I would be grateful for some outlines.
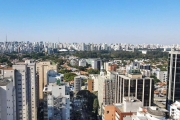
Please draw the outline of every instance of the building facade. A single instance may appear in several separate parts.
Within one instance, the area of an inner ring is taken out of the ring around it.
[[[98,94],[99,108],[99,114],[102,115],[102,109],[104,105],[112,105],[114,103],[115,93],[115,85],[116,73],[108,72],[110,73],[106,74],[101,70],[101,72],[97,79],[98,79],[98,93],[102,93],[100,94]]]
[[[39,100],[43,100],[43,88],[46,87],[44,86],[48,84],[47,77],[47,73],[49,70],[53,70],[57,71],[57,66],[55,63],[54,65],[50,62],[40,62],[36,64],[36,70],[38,74],[39,78]]]
[[[153,79],[148,77],[149,78],[142,78],[142,75],[138,73],[139,74],[134,74],[132,73],[128,75],[118,75],[116,76],[115,89],[115,103],[122,103],[123,101],[123,97],[131,97],[131,96],[136,98],[143,102],[143,106],[151,106],[153,104],[154,94],[154,83]]]
[[[166,105],[166,109],[170,110],[168,109],[170,109],[170,105],[175,102],[175,101],[180,100],[180,86],[179,88],[180,84],[180,52],[178,51],[173,51],[173,50],[169,52],[168,59],[168,73],[167,88],[167,94]]]
[[[36,64],[31,61],[27,61],[24,63],[15,63],[17,64],[13,65],[13,69],[15,70],[15,79],[16,97],[16,105],[17,119],[20,120],[37,120],[37,93],[38,89],[36,75]]]
[[[76,76],[75,78],[74,76],[74,92],[76,93],[80,91],[81,89],[82,80],[83,80],[80,76]]]
[[[95,91],[94,90],[94,80],[87,80],[87,85],[88,83],[87,89],[91,92]]]
[[[11,78],[2,78],[4,79],[0,79],[0,119],[3,120],[16,120],[16,103],[15,88],[13,84],[13,82]]]
[[[170,115],[171,119],[178,120],[180,120],[180,102],[177,101],[171,105],[170,108]]]
[[[101,59],[93,59],[91,63],[92,69],[96,69],[100,70],[101,69],[102,61]]]
[[[157,71],[157,79],[158,79],[162,82],[167,82],[167,71]]]
[[[43,91],[44,93],[44,120],[70,120],[70,91],[68,86],[64,85],[58,85],[55,83],[50,83],[46,88],[45,86]]]

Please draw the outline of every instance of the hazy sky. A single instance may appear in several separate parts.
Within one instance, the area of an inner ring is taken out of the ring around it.
[[[66,42],[81,42],[92,43],[90,42],[98,43],[102,42],[111,43],[148,43],[171,44],[175,43],[180,44],[180,0],[33,0],[0,0],[0,41],[5,41],[6,35],[7,35],[9,41],[15,41],[13,40],[22,41],[43,41]]]

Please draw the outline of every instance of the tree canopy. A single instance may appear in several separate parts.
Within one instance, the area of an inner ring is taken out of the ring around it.
[[[77,75],[73,73],[65,73],[64,75],[64,79],[66,82],[74,80],[74,77]]]

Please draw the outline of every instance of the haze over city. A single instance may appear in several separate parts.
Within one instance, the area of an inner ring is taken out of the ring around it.
[[[7,36],[7,41],[32,41],[30,42],[40,41],[49,42],[47,41],[60,42],[72,42],[99,43],[130,43],[135,44],[142,43],[175,44],[179,44],[180,33],[180,6],[180,1],[176,0],[172,1],[166,0],[159,0],[157,1],[153,0],[149,1],[141,0],[120,0],[122,1],[115,0],[111,1],[109,0],[105,1],[99,0],[100,1],[90,0],[82,0],[42,1],[43,0],[35,1],[4,1],[0,0],[0,41],[5,41]]]

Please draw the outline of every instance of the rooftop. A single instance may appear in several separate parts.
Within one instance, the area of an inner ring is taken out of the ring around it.
[[[122,104],[115,104],[113,105],[117,108],[122,112],[124,111],[124,105]]]
[[[124,97],[124,101],[129,102],[142,102],[140,100],[134,97]]]
[[[160,111],[159,109],[153,110],[152,108],[148,107],[147,110],[148,113],[152,115],[159,116],[164,116],[165,115],[164,112]]]
[[[133,69],[129,71],[129,74],[137,75],[141,74],[141,73],[139,69]]]
[[[0,69],[7,70],[13,70],[13,68],[12,67],[4,66],[0,66]]]
[[[6,78],[2,79],[0,79],[0,86],[5,86],[11,81]]]

